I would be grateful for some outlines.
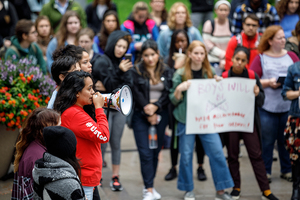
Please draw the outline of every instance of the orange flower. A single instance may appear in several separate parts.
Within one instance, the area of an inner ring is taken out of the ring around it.
[[[3,99],[1,103],[4,104],[7,102],[4,100]]]
[[[33,111],[30,109],[27,111],[30,113]],[[25,110],[26,115],[25,116],[29,115],[28,114]]]
[[[38,99],[38,98],[34,96],[33,99],[35,101],[39,100]]]
[[[32,78],[35,76],[32,74],[31,77]]]
[[[17,96],[22,97],[22,94],[20,93],[17,94],[19,95]]]
[[[22,97],[21,102],[24,103],[25,101],[24,97],[23,99]],[[25,105],[24,104],[24,106],[25,106]]]
[[[13,102],[10,100],[7,102],[11,105]]]
[[[9,119],[11,119],[15,116],[13,115],[15,114],[11,113],[8,115]]]
[[[1,120],[3,122],[7,121],[5,120],[7,119],[3,117]]]
[[[32,91],[35,95],[36,91],[34,88]]]
[[[22,73],[19,74],[20,77],[24,77],[24,74]]]
[[[26,78],[24,77],[22,77],[21,80],[25,83],[26,82]]]
[[[15,123],[12,119],[10,122],[13,126]]]
[[[40,93],[40,90],[38,89],[35,91],[38,93]]]
[[[49,101],[46,99],[45,102],[47,105]]]
[[[0,117],[4,117],[5,116],[5,112],[1,112],[3,113],[0,113]]]
[[[45,98],[47,99],[45,100],[48,100],[49,102],[50,98],[49,96]]]
[[[27,80],[30,82],[32,78],[29,76],[28,75]]]
[[[13,102],[11,103],[16,104],[16,101],[14,100],[11,101]]]
[[[12,98],[9,96],[7,96],[7,100],[10,100]]]
[[[27,105],[25,103],[23,107],[26,108],[27,108]]]
[[[13,125],[10,123],[10,122],[6,125],[10,127]]]

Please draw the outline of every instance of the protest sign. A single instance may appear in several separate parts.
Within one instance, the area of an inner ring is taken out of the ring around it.
[[[255,101],[254,88],[256,81],[252,79],[240,78],[227,78],[218,82],[214,79],[198,79],[190,80],[191,84],[187,92],[187,107],[186,130],[186,134],[197,134],[216,133],[232,131],[253,132],[254,124],[254,111]]]

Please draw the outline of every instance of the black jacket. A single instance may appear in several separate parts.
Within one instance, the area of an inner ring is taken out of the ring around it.
[[[214,0],[190,0],[191,6],[191,11],[194,12],[206,12],[213,11],[214,7]]]
[[[106,89],[106,91],[104,92],[110,93],[117,88],[121,88],[123,85],[127,85],[132,88],[132,79],[131,70],[124,72],[120,70],[119,65],[123,57],[119,58],[115,57],[114,51],[116,43],[117,43],[119,39],[120,39],[126,35],[129,35],[129,33],[123,31],[117,30],[110,34],[107,43],[104,54],[100,56],[100,57],[96,59],[92,67],[92,75],[95,83],[99,80],[101,81]],[[128,46],[129,48],[129,43]]]
[[[259,88],[260,92],[259,93],[255,98],[255,109],[254,124],[258,133],[260,140],[261,138],[261,126],[260,117],[258,109],[258,107],[262,107],[264,103],[265,96],[263,88],[260,82],[260,79],[256,73],[255,74],[256,84]],[[228,72],[228,77],[231,77],[232,71],[232,67]]]
[[[97,8],[93,6],[93,4],[92,3],[87,6],[85,11],[87,16],[87,19],[88,27],[92,29],[96,35],[99,31],[100,31],[102,23],[102,19],[99,19],[98,15],[97,14]],[[113,3],[112,2],[110,8],[107,9],[109,10],[113,10],[117,12],[117,8],[115,4]]]
[[[149,97],[150,87],[149,79],[144,77],[138,73],[137,68],[136,70],[137,67],[142,74],[143,72],[142,64],[138,64],[137,66],[133,68],[132,72],[133,76],[133,81],[134,87],[132,88],[133,92],[133,97],[135,104],[135,111],[139,111],[146,115],[143,109],[150,101]],[[158,100],[158,101],[154,103],[158,108],[157,112],[156,113],[160,112],[165,109],[168,109],[168,105],[170,101],[169,98],[169,92],[172,82],[172,73],[170,68],[166,65],[164,65],[164,71],[161,77],[161,81],[163,81],[164,85],[164,89],[161,96]]]

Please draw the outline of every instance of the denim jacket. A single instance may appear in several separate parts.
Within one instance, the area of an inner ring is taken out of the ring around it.
[[[299,90],[300,84],[300,62],[296,62],[288,68],[288,71],[287,76],[285,80],[281,94],[283,96],[284,100],[288,100],[286,94],[286,92],[290,90],[297,91]],[[292,100],[291,106],[289,111],[289,115],[291,115],[295,117],[300,117],[300,112],[298,98],[296,98]]]

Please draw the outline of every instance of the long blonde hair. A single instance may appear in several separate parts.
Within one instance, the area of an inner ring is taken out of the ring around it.
[[[168,19],[167,24],[171,30],[175,29],[176,25],[175,17],[178,7],[184,7],[186,11],[186,21],[185,26],[187,27],[191,27],[193,24],[192,23],[188,9],[185,4],[184,4],[180,2],[176,2],[178,3],[174,3],[170,9]]]
[[[204,60],[202,64],[202,75],[207,74],[208,79],[209,78],[213,78],[213,73],[211,69],[210,64],[208,60],[207,53],[207,51],[204,44],[201,42],[197,40],[194,40],[189,46],[187,50],[187,54],[191,54],[194,49],[194,48],[199,47],[199,46],[203,48],[205,52],[205,56]],[[185,81],[193,78],[192,74],[191,65],[192,61],[190,57],[188,56],[187,55],[185,62],[183,78],[183,81]]]

